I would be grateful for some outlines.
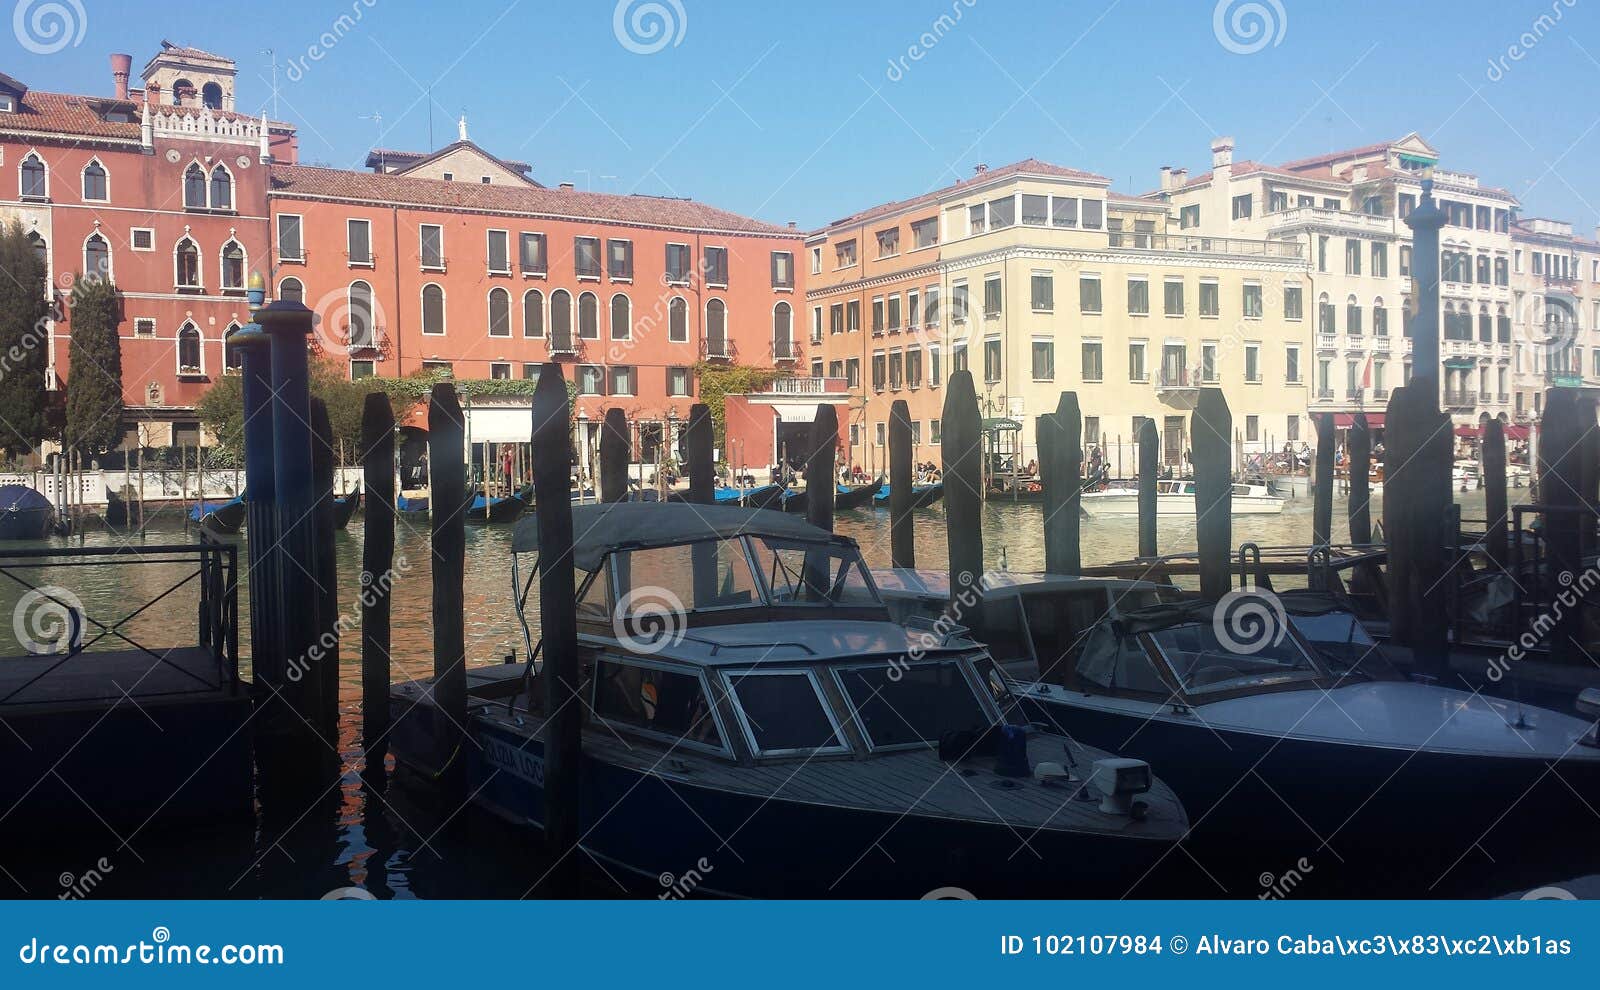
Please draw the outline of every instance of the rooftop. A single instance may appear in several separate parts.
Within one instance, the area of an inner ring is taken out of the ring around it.
[[[1109,185],[1110,179],[1101,175],[1057,165],[1034,158],[1030,158],[996,169],[983,169],[966,179],[912,198],[881,204],[836,220],[815,233],[821,233],[836,227],[863,223],[922,205],[934,204],[965,190],[1021,175],[1031,175],[1070,179],[1103,186]]]
[[[143,104],[137,101],[44,92],[31,90],[22,97],[15,113],[0,115],[0,131],[27,131],[77,137],[95,137],[139,142],[140,138],[140,120]],[[228,111],[163,105],[151,107],[152,113],[168,116],[210,117],[214,120],[234,122],[252,122],[260,120],[250,115]],[[126,121],[106,120],[106,113],[120,111],[129,116]],[[292,131],[293,125],[269,121],[269,127],[276,131]]]

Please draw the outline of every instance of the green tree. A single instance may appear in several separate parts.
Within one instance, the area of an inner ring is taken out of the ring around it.
[[[35,450],[48,429],[45,379],[48,360],[48,340],[52,304],[46,296],[46,272],[44,263],[20,222],[14,222],[0,234],[0,445],[10,459]]]
[[[122,368],[118,327],[120,320],[120,297],[114,283],[104,278],[80,278],[73,287],[70,308],[71,342],[63,443],[67,448],[89,456],[103,454],[120,444],[123,409]]]

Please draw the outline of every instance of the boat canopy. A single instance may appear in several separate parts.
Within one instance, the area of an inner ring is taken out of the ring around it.
[[[572,506],[574,540],[573,557],[575,567],[588,572],[598,570],[608,554],[618,550],[634,550],[680,545],[694,542],[752,536],[821,543],[840,542],[854,546],[854,542],[811,525],[799,517],[772,510],[749,509],[730,505],[619,502]],[[538,516],[536,511],[526,514],[515,526],[512,548],[513,553],[538,552]]]
[[[1124,632],[1136,634],[1159,631],[1188,623],[1212,623],[1218,602],[1204,600],[1187,600],[1148,606],[1126,612],[1116,620]],[[1264,599],[1270,595],[1276,598],[1284,613],[1291,616],[1315,616],[1349,608],[1331,594],[1309,591],[1273,593],[1261,588],[1259,593]]]

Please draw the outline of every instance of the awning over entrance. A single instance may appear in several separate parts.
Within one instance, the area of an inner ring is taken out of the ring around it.
[[[1504,435],[1506,439],[1521,440],[1529,439],[1531,432],[1530,427],[1523,425],[1506,425],[1504,428]]]
[[[1475,438],[1481,436],[1481,428],[1474,426],[1457,426],[1454,430],[1454,435],[1459,438]]]
[[[1348,429],[1354,426],[1355,413],[1334,412],[1334,425],[1336,429]],[[1365,414],[1370,429],[1381,429],[1384,425],[1385,414],[1380,412],[1369,412]]]

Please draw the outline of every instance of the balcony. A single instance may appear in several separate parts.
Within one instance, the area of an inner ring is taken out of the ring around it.
[[[578,352],[578,341],[570,330],[565,331],[552,331],[549,340],[549,350],[552,357],[563,356],[575,356]]]
[[[1199,376],[1182,367],[1164,367],[1159,370],[1156,383],[1157,397],[1163,402],[1178,409],[1193,409],[1196,402],[1200,385]]]
[[[1389,390],[1385,388],[1374,388],[1372,394],[1373,400],[1379,402],[1386,402],[1389,397]]]
[[[1268,219],[1274,232],[1303,227],[1335,228],[1341,231],[1359,231],[1373,233],[1395,233],[1397,228],[1395,218],[1312,206],[1301,206],[1269,214]]]
[[[1563,369],[1547,370],[1543,373],[1546,383],[1559,387],[1582,387],[1584,383],[1580,372]]]
[[[1303,257],[1303,244],[1293,241],[1261,240],[1150,232],[1107,231],[1108,246],[1114,248],[1156,252],[1277,258],[1295,260]]]
[[[772,358],[776,362],[792,363],[800,358],[799,349],[793,340],[785,339],[777,339],[772,342]]]
[[[1506,404],[1510,402],[1511,397],[1509,393],[1502,392],[1498,394],[1498,404]]]
[[[1334,398],[1334,392],[1332,388],[1322,388],[1317,390],[1316,397],[1317,401],[1332,401]]]
[[[1447,389],[1443,394],[1443,404],[1450,409],[1471,409],[1475,407],[1474,394],[1471,390],[1457,390]]]
[[[1360,402],[1363,394],[1363,389],[1360,387],[1348,387],[1345,391],[1345,398],[1347,401]]]
[[[727,333],[724,331],[707,333],[702,343],[702,357],[707,360],[730,361],[734,359],[737,350],[733,342]]]

